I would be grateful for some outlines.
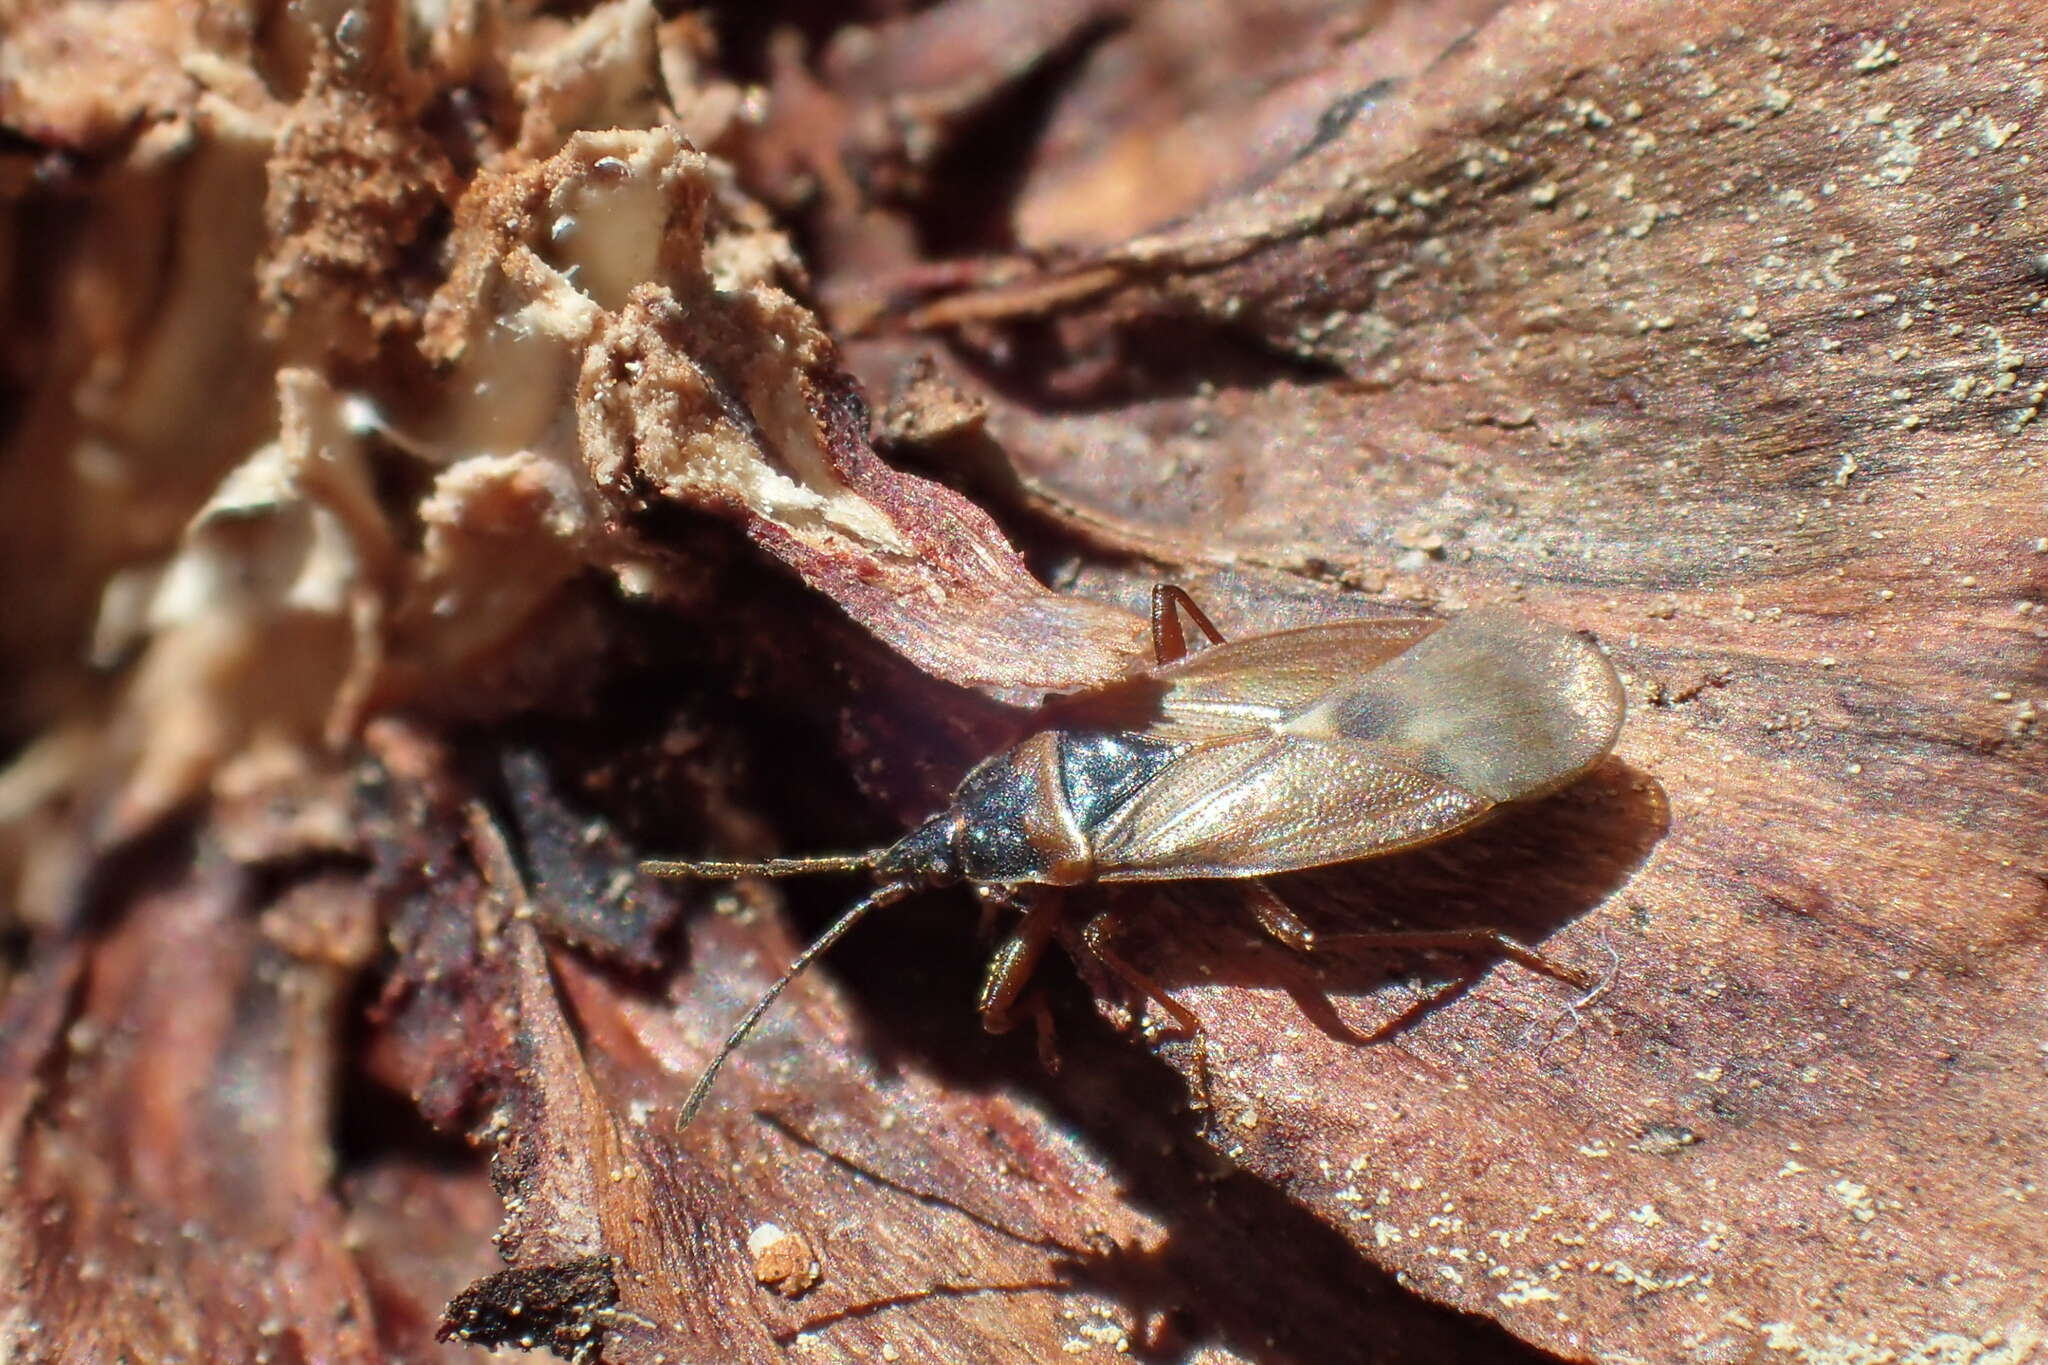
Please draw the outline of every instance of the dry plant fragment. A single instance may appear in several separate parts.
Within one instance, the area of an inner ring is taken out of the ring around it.
[[[140,48],[88,44],[99,60],[140,60],[161,80],[69,83],[20,56],[63,50],[92,13],[60,6],[9,20],[0,116],[53,167],[74,154],[77,231],[49,204],[0,247],[49,249],[51,283],[5,295],[14,314],[53,319],[47,346],[7,350],[23,414],[5,433],[8,584],[46,583],[5,615],[7,736],[45,732],[0,778],[9,970],[0,1066],[0,1353],[253,1359],[274,1348],[362,1361],[433,1350],[424,1337],[451,1298],[453,1334],[631,1359],[777,1354],[749,1267],[700,1279],[691,1262],[698,1227],[739,1239],[755,1218],[697,1150],[635,1129],[695,1042],[643,994],[675,960],[670,901],[618,880],[633,850],[588,807],[628,765],[596,763],[560,801],[529,799],[558,779],[493,730],[478,765],[393,710],[497,726],[531,708],[589,711],[627,627],[591,571],[633,596],[697,600],[689,516],[644,528],[663,501],[731,517],[943,674],[1040,690],[1116,674],[1136,620],[1044,591],[984,516],[956,495],[882,467],[829,341],[794,299],[798,263],[705,147],[730,136],[738,105],[689,24],[622,2],[564,29],[550,16],[464,36],[460,14],[414,49],[392,11],[281,15],[262,55],[169,21]],[[851,1303],[960,1272],[1057,1301],[1070,1292],[1053,1253],[961,1224],[934,1240],[931,1209],[905,1195],[882,1217],[859,1188],[812,1177],[808,1204],[878,1216],[890,1247],[944,1246],[946,1265],[886,1255],[834,1271]],[[390,1105],[498,1152],[512,1270],[477,1284],[495,1210],[480,1170],[448,1161]],[[1140,1243],[1150,1225],[1124,1210],[1106,1173],[1071,1154],[1038,1163],[1086,1195],[1087,1221]],[[503,44],[521,46],[509,68],[523,117],[509,138],[456,82],[493,83]],[[592,396],[579,421],[578,385],[635,357],[676,386]],[[763,922],[703,958],[745,990]],[[997,1338],[936,1297],[924,1328],[958,1345]],[[991,1099],[947,1132],[1011,1131],[1028,1114]],[[577,982],[577,1027],[600,1026],[595,1079],[556,992]],[[39,181],[8,142],[6,192],[35,195]],[[131,144],[137,111],[102,98],[118,84],[159,122]],[[1030,648],[1036,632],[1074,642],[1066,652]],[[87,646],[106,680],[80,687]]]
[[[511,1347],[523,1350],[547,1349],[565,1360],[579,1363],[599,1359],[604,1343],[604,1315],[617,1301],[616,1268],[610,1257],[597,1256],[559,1264],[503,1271],[467,1288],[450,1303],[438,1335],[441,1340],[457,1339],[490,1348]]]
[[[658,1113],[698,1040],[650,994],[679,959],[672,900],[632,883],[632,847],[592,803],[644,777],[619,753],[575,769],[496,730],[534,710],[593,714],[607,665],[635,644],[616,594],[702,606],[701,523],[661,506],[726,516],[941,676],[1040,691],[1117,675],[1142,634],[1135,617],[1044,591],[985,516],[953,492],[892,472],[868,451],[864,407],[796,294],[804,277],[786,243],[707,149],[731,137],[739,105],[689,24],[629,2],[464,36],[460,15],[415,46],[395,15],[293,11],[261,58],[191,37],[156,96],[165,128],[90,190],[94,225],[62,265],[51,354],[8,357],[35,386],[27,420],[9,430],[10,561],[54,576],[50,612],[5,626],[9,656],[34,660],[35,686],[7,696],[9,724],[61,724],[0,779],[9,928],[32,936],[0,1075],[10,1185],[0,1207],[0,1283],[32,1308],[0,1315],[0,1352],[40,1340],[161,1357],[175,1341],[224,1359],[253,1358],[265,1333],[354,1360],[414,1349],[448,1302],[451,1335],[628,1359],[773,1357],[783,1322],[745,1263],[697,1274],[698,1235],[725,1249],[783,1198],[885,1230],[869,1256],[836,1260],[830,1314],[965,1276],[1038,1305],[1008,1309],[1037,1355],[1056,1352],[1051,1306],[1078,1297],[1106,1316],[1115,1300],[1067,1281],[1065,1251],[1093,1227],[1140,1247],[1158,1230],[1124,1206],[1108,1173],[1007,1097],[954,1104],[931,1080],[883,1100],[851,1044],[772,1101],[842,1092],[873,1128],[889,1113],[940,1111],[936,1195],[993,1204],[1018,1238],[847,1178],[843,1168],[778,1150],[771,1187],[704,1175],[778,1140],[765,1130],[718,1134],[707,1150],[662,1135]],[[422,1137],[389,1104],[496,1152],[509,1271],[483,1275],[491,1210],[477,1166],[425,1180],[407,1165]],[[117,158],[128,116],[96,118],[33,82],[4,91],[9,125]],[[1033,1132],[1033,1173],[1077,1194],[1076,1208],[1039,1220],[1028,1184],[973,1188],[996,1160],[983,1133]],[[937,1355],[974,1360],[1019,1337],[934,1294],[918,1318]],[[698,949],[698,976],[750,991],[766,920]],[[511,43],[516,131],[456,82],[493,83]],[[131,1250],[178,1240],[168,1229],[199,1231],[169,1286]],[[80,692],[65,634],[113,674],[100,697]],[[735,826],[754,821],[706,768],[694,791]],[[484,727],[466,749],[395,711]],[[847,1012],[817,992],[811,1027],[852,1039]],[[61,44],[74,15],[56,9],[16,52]],[[350,1331],[321,1337],[309,1306],[351,1305]],[[94,1197],[135,1170],[119,1216],[102,1221]],[[780,1286],[820,1301],[808,1258]],[[694,727],[671,712],[637,753]],[[76,1270],[98,1263],[120,1283],[91,1292]],[[344,1183],[329,1145],[342,1127],[353,1150]],[[221,1200],[239,1163],[254,1199]],[[735,612],[719,629],[744,640],[754,619]],[[265,1227],[303,1239],[278,1255]]]
[[[551,160],[473,188],[457,222],[458,273],[435,303],[429,349],[453,368],[450,422],[427,437],[440,449],[486,445],[575,461],[605,500],[604,528],[569,528],[567,547],[612,569],[631,592],[662,593],[658,558],[630,529],[649,507],[670,499],[740,520],[749,535],[919,665],[952,681],[1044,690],[1072,688],[1117,675],[1136,657],[1138,622],[1124,613],[1044,592],[983,513],[945,489],[886,467],[867,446],[866,414],[817,322],[782,286],[800,277],[785,244],[733,190],[727,171],[664,129],[640,133],[578,134]],[[565,427],[559,401],[574,374],[574,430]]]
[[[814,1287],[822,1277],[822,1269],[807,1240],[800,1234],[788,1232],[773,1223],[762,1223],[749,1233],[746,1244],[749,1255],[753,1257],[753,1272],[757,1281],[786,1298],[797,1299]]]

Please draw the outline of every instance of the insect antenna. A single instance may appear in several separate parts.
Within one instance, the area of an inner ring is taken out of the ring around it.
[[[880,857],[882,849],[854,854],[837,854],[797,858],[776,858],[748,861],[694,861],[644,860],[638,866],[643,874],[666,877],[718,879],[746,876],[782,877],[816,873],[858,871],[873,867]]]
[[[907,882],[889,882],[878,887],[855,902],[793,960],[782,976],[770,986],[733,1030],[689,1092],[681,1111],[678,1128],[687,1127],[701,1108],[721,1067],[735,1050],[745,1041],[781,993],[817,958],[843,938],[870,910],[899,901],[914,888]],[[839,865],[831,858],[782,861]],[[758,865],[702,864],[675,864],[691,868]],[[863,861],[846,865],[865,866]]]

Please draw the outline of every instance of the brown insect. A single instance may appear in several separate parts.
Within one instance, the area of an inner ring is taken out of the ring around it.
[[[1227,642],[1182,588],[1160,584],[1153,596],[1154,669],[1129,680],[1048,703],[1039,729],[970,770],[946,808],[888,848],[857,854],[747,862],[643,862],[654,875],[720,877],[870,870],[879,883],[806,948],[737,1026],[688,1096],[681,1122],[694,1118],[720,1068],[792,979],[871,911],[927,887],[969,882],[986,905],[1021,911],[1022,920],[992,958],[978,1000],[986,1027],[1006,1031],[1032,970],[1058,928],[1062,890],[1092,882],[1244,879],[1257,920],[1279,941],[1306,952],[1328,942],[1496,953],[1572,983],[1581,978],[1496,931],[1350,933],[1319,938],[1261,878],[1418,847],[1467,830],[1508,804],[1550,793],[1574,781],[1611,750],[1624,716],[1623,690],[1608,659],[1588,639],[1505,608],[1481,608],[1450,619],[1348,620]],[[1200,1021],[1114,952],[1108,911],[1088,920],[1082,938],[1094,955],[1200,1042]],[[1191,656],[1179,614],[1184,612],[1211,644]]]

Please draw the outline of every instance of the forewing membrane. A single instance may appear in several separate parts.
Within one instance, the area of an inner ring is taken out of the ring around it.
[[[1406,766],[1495,802],[1523,799],[1556,789],[1574,779],[1612,748],[1623,717],[1623,694],[1613,668],[1595,645],[1576,634],[1505,608],[1484,608],[1465,613],[1369,673],[1348,678],[1284,722],[1283,732],[1305,738],[1361,740],[1383,746]]]

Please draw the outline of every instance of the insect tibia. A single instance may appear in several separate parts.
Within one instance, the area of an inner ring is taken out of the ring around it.
[[[779,858],[750,861],[694,861],[644,860],[639,865],[640,872],[649,875],[680,878],[720,879],[747,876],[781,877],[819,873],[858,871],[874,867],[881,851],[871,851],[866,853],[829,855],[801,858]]]

